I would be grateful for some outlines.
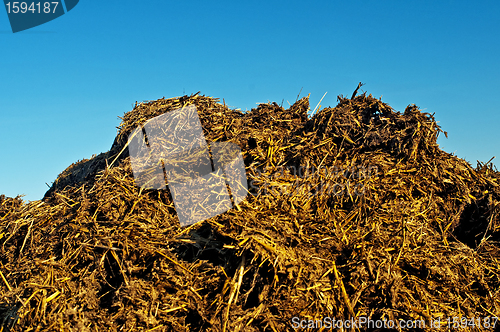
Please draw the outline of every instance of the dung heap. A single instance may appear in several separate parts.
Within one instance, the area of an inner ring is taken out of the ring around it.
[[[355,95],[350,98],[339,96],[336,108],[324,108],[309,119],[309,98],[301,98],[287,110],[275,103],[262,104],[246,113],[231,109],[214,98],[197,95],[141,103],[124,115],[111,151],[73,164],[58,177],[42,201],[26,203],[19,198],[0,197],[0,326],[6,331],[292,331],[296,328],[328,326],[328,322],[362,319],[414,322],[413,330],[429,330],[433,321],[441,319],[441,330],[448,330],[448,317],[469,317],[466,330],[490,330],[500,312],[500,217],[500,175],[489,162],[473,168],[466,161],[440,150],[436,140],[441,131],[434,118],[411,104],[402,114],[369,94]],[[233,142],[241,148],[246,168],[249,193],[245,200],[229,211],[185,228],[180,226],[169,190],[141,189],[135,185],[127,147],[128,134],[149,119],[191,103],[196,106],[207,142]],[[363,324],[358,330],[374,330]]]

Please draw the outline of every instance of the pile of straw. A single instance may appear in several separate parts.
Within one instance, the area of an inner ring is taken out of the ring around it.
[[[328,317],[338,320],[365,317],[375,320],[422,320],[428,330],[431,322],[441,318],[443,330],[449,317],[469,317],[468,330],[488,330],[483,318],[500,316],[500,262],[499,241],[500,175],[489,162],[473,168],[465,161],[441,150],[435,141],[441,131],[433,117],[411,104],[402,114],[371,95],[354,95],[350,98],[339,97],[337,107],[322,109],[309,119],[309,100],[303,97],[286,110],[275,103],[263,104],[246,113],[231,109],[214,98],[197,95],[140,103],[124,116],[110,151],[72,165],[60,175],[42,201],[26,203],[19,198],[0,197],[0,331],[123,331],[291,331],[299,322],[317,325]],[[233,142],[241,148],[246,168],[249,193],[244,201],[225,213],[187,227],[181,228],[169,190],[141,189],[135,185],[127,147],[128,134],[149,119],[191,103],[196,106],[208,142]],[[481,318],[480,325],[470,326],[470,318]]]

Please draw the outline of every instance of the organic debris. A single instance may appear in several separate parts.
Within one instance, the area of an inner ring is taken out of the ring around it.
[[[197,95],[140,103],[124,116],[111,151],[69,166],[57,179],[42,201],[25,203],[19,198],[0,197],[0,323],[4,331],[231,331],[284,331],[301,330],[328,324],[328,318],[343,322],[364,317],[373,320],[416,322],[412,330],[430,330],[431,324],[440,318],[443,331],[449,328],[447,319],[468,317],[467,330],[490,330],[500,313],[500,262],[499,239],[500,175],[489,162],[473,168],[465,161],[441,150],[435,141],[441,131],[433,116],[411,105],[401,114],[371,95],[354,93],[352,98],[339,97],[337,107],[320,109],[312,118],[308,118],[309,100],[303,97],[286,110],[276,103],[262,104],[246,113],[232,110],[214,98]],[[127,147],[129,133],[149,119],[187,105],[196,105],[207,142],[233,142],[242,149],[250,192],[245,200],[227,212],[184,228],[180,226],[169,190],[142,189],[135,185]],[[368,324],[358,329],[369,330]]]

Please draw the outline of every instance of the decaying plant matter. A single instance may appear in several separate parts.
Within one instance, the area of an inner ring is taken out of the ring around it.
[[[500,317],[499,207],[500,203],[500,175],[489,163],[471,167],[467,162],[440,149],[436,142],[440,129],[432,116],[411,105],[402,113],[370,95],[363,94],[349,98],[339,97],[336,108],[324,108],[308,119],[309,102],[306,96],[286,110],[275,103],[263,104],[246,113],[230,109],[216,99],[198,95],[140,103],[124,116],[110,151],[72,165],[60,175],[42,201],[26,203],[19,198],[0,197],[0,326],[9,331],[294,331],[293,318],[319,320],[330,317],[341,320],[364,316],[372,319],[429,321],[451,317]],[[169,190],[141,189],[135,185],[126,145],[129,133],[151,118],[192,103],[197,108],[207,142],[233,142],[242,149],[250,191],[245,200],[227,212],[188,227],[180,226]],[[487,330],[483,327],[467,326],[468,330]]]

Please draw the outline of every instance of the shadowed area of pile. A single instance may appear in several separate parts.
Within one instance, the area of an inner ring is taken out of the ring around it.
[[[433,117],[411,104],[402,114],[369,94],[346,98],[339,96],[337,107],[323,109],[308,119],[309,99],[301,98],[287,110],[275,103],[263,104],[246,113],[230,109],[213,98],[197,95],[141,103],[124,116],[110,151],[72,165],[60,175],[42,201],[25,203],[19,198],[0,197],[0,320],[6,332],[15,315],[19,317],[13,331],[293,331],[293,317],[317,320],[327,317],[346,320],[354,316],[390,320],[425,320],[452,317],[488,317],[500,315],[500,257],[498,247],[500,224],[500,174],[488,163],[471,167],[466,161],[440,150],[436,142],[440,130]],[[149,119],[188,104],[196,105],[207,141],[227,141],[237,144],[243,152],[250,193],[235,209],[186,228],[180,227],[169,191],[143,190],[135,186],[126,145],[129,133]]]

